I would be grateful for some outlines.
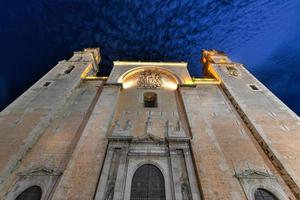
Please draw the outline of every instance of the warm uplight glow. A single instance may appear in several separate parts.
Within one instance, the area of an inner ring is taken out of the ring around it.
[[[81,79],[85,79],[83,78],[87,77],[88,74],[92,68],[93,67],[92,64],[89,64],[82,73],[80,77]]]
[[[226,59],[220,59],[219,62],[222,63],[226,63],[227,62]]]
[[[171,90],[176,90],[177,88],[177,83],[171,80],[165,79],[163,79],[162,82],[162,87],[160,88],[164,89]],[[137,79],[133,78],[132,79],[128,79],[123,82],[122,85],[124,89],[128,89],[130,88],[137,87]]]
[[[194,84],[219,84],[222,82],[219,80],[214,79],[216,78],[194,78],[193,81]]]
[[[126,89],[136,86],[136,82],[137,84],[136,80],[127,80],[129,81],[125,81],[122,85],[124,89]]]
[[[93,76],[95,75],[90,76],[88,75],[91,70],[93,69],[93,65],[91,64],[89,64],[82,73],[80,77],[83,80],[103,80],[105,81],[109,78],[105,76],[97,77],[99,76]]]
[[[126,89],[135,87],[138,88],[143,88],[143,86],[139,85],[138,86],[138,81],[141,77],[141,73],[143,73],[148,70],[153,72],[153,74],[147,74],[150,76],[148,81],[155,81],[155,74],[157,74],[157,75],[161,81],[161,84],[158,86],[154,86],[154,88],[161,89],[172,90],[176,90],[177,88],[178,82],[175,76],[170,72],[165,69],[164,69],[157,67],[148,67],[142,66],[144,67],[138,67],[130,70],[124,73],[118,80],[119,83],[122,83],[123,88]]]
[[[172,90],[176,90],[177,88],[177,83],[166,80],[163,80],[163,85],[164,89]]]

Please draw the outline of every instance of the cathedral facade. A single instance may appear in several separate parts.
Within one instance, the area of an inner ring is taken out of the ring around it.
[[[97,76],[101,59],[99,49],[92,48],[77,52],[68,60],[61,61],[48,73],[5,109],[0,114],[0,199],[17,200],[61,200],[65,199],[76,200],[218,200],[228,199],[237,200],[278,200],[300,199],[300,118],[278,99],[241,64],[233,62],[226,54],[213,50],[202,50],[202,58],[204,78],[191,78],[185,62],[134,62],[116,61],[108,78]]]

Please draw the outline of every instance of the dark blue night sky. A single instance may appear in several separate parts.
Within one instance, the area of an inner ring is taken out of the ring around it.
[[[226,52],[232,60],[245,64],[247,68],[275,94],[299,115],[300,109],[300,0],[287,1],[277,0],[236,0],[205,0],[201,1],[189,0],[176,1],[164,0],[160,1],[154,0],[119,1],[113,0],[102,1],[98,0],[24,0],[18,0],[0,3],[0,41],[1,47],[0,58],[1,62],[0,85],[0,111],[53,67],[60,60],[69,58],[74,50],[80,50],[86,47],[100,47],[103,59],[100,70],[104,74],[108,74],[112,66],[112,60],[175,61],[188,61],[190,73],[194,76],[201,76],[200,49],[216,49]]]

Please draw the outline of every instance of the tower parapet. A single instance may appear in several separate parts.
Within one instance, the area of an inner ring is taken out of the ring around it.
[[[221,81],[221,79],[218,74],[212,66],[212,64],[213,64],[225,67],[230,75],[235,76],[237,77],[239,74],[237,67],[242,66],[244,66],[242,64],[234,62],[223,52],[222,51],[210,50],[202,50],[202,56],[201,61],[203,65],[203,74],[207,77],[211,77],[215,78],[220,81]]]
[[[84,52],[89,52],[93,54],[93,58],[95,59],[96,64],[99,64],[101,60],[100,48],[86,48],[85,47]]]

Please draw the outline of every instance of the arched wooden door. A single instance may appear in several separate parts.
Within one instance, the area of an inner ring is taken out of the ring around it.
[[[161,172],[156,166],[150,164],[146,164],[137,169],[137,170],[134,175],[132,180],[131,191],[131,195],[130,199],[133,200],[165,200],[165,186],[163,174]]]

